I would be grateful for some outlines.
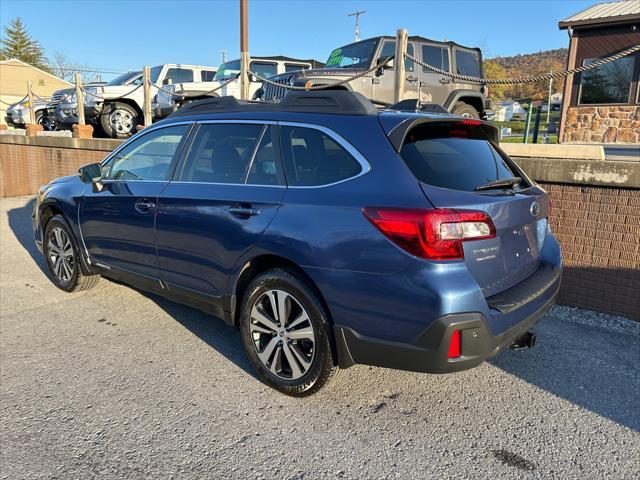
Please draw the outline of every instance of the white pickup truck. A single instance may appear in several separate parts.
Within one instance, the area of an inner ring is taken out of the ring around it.
[[[240,59],[225,62],[221,65],[212,81],[178,81],[166,86],[157,95],[154,104],[154,119],[161,119],[170,114],[184,104],[194,100],[205,98],[209,96],[233,96],[240,99],[240,80],[230,81],[239,76],[240,70]],[[282,56],[272,56],[268,57],[250,57],[249,70],[265,78],[289,72],[304,70],[312,68],[321,68],[323,64],[315,60],[304,60]],[[263,83],[257,77],[250,75],[249,97],[253,99],[258,98]],[[229,83],[212,93],[208,93],[225,83]]]
[[[115,138],[127,138],[134,134],[138,125],[143,122],[143,114],[144,92],[142,86],[142,76],[140,72],[131,72],[121,76],[102,86],[86,88],[85,101],[85,116],[87,121],[101,128],[108,137]],[[165,88],[169,85],[183,82],[212,81],[217,71],[215,67],[200,66],[177,64],[165,64],[150,68],[151,94],[156,95],[160,87]],[[132,91],[137,86],[141,87]]]

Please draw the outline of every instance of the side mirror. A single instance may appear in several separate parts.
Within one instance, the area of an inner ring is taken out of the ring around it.
[[[80,178],[83,183],[93,184],[97,184],[101,182],[102,178],[102,172],[100,163],[94,163],[81,167],[79,170],[79,174]]]

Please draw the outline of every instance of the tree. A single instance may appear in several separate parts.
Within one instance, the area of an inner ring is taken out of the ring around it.
[[[483,60],[483,70],[485,78],[490,79],[506,79],[507,77],[505,69],[497,62],[490,60]],[[505,85],[490,85],[489,88],[491,98],[496,101],[500,101],[505,99]]]
[[[4,28],[4,32],[0,41],[0,59],[4,60],[8,59],[15,58],[41,69],[50,72],[47,60],[44,54],[44,50],[38,42],[32,39],[23,24],[21,19],[18,17],[10,21],[9,25]]]
[[[52,72],[57,76],[72,83],[75,81],[75,74],[79,72],[83,83],[88,83],[92,81],[95,81],[98,76],[96,72],[90,71],[90,67],[85,64],[71,62],[63,53],[55,52],[52,62],[50,61]]]

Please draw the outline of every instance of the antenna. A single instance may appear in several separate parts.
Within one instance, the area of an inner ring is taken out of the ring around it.
[[[359,19],[360,15],[364,14],[367,12],[365,11],[358,11],[348,14],[349,17],[354,16],[356,17],[355,30],[355,41],[359,41],[360,39]]]
[[[221,56],[221,64],[226,63],[227,50],[226,49],[222,49],[220,52]]]

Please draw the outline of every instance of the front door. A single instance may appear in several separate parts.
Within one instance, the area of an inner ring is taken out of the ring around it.
[[[373,99],[387,103],[393,104],[395,100],[395,89],[394,68],[384,69],[381,76],[374,75],[372,79],[373,85]],[[405,83],[404,87],[405,91],[404,99],[413,99],[418,98],[418,86],[419,80],[417,70],[417,66],[411,61],[405,59]],[[385,40],[383,43],[377,58],[381,58],[395,55],[395,50],[396,44],[395,40]],[[415,46],[413,42],[409,42],[407,46],[407,53],[415,58]],[[397,63],[396,59],[393,64]]]
[[[275,126],[256,123],[222,121],[200,124],[181,170],[159,195],[156,225],[157,246],[162,279],[168,289],[184,295],[196,296],[206,301],[214,302],[222,300],[231,274],[239,258],[256,243],[275,215],[286,189],[278,148],[274,130]]]
[[[89,190],[82,200],[79,214],[82,237],[92,262],[103,268],[115,269],[148,277],[158,278],[159,274],[154,235],[154,225],[158,195],[167,184],[172,174],[181,149],[181,141],[185,136],[188,125],[178,125],[150,131],[130,142],[113,156],[103,168],[106,172],[101,191]]]
[[[418,66],[420,80],[419,85],[421,102],[444,105],[453,89],[451,77],[434,72],[425,67]],[[433,44],[422,44],[420,47],[420,52],[423,62],[445,71],[450,71],[450,55],[448,46]]]

